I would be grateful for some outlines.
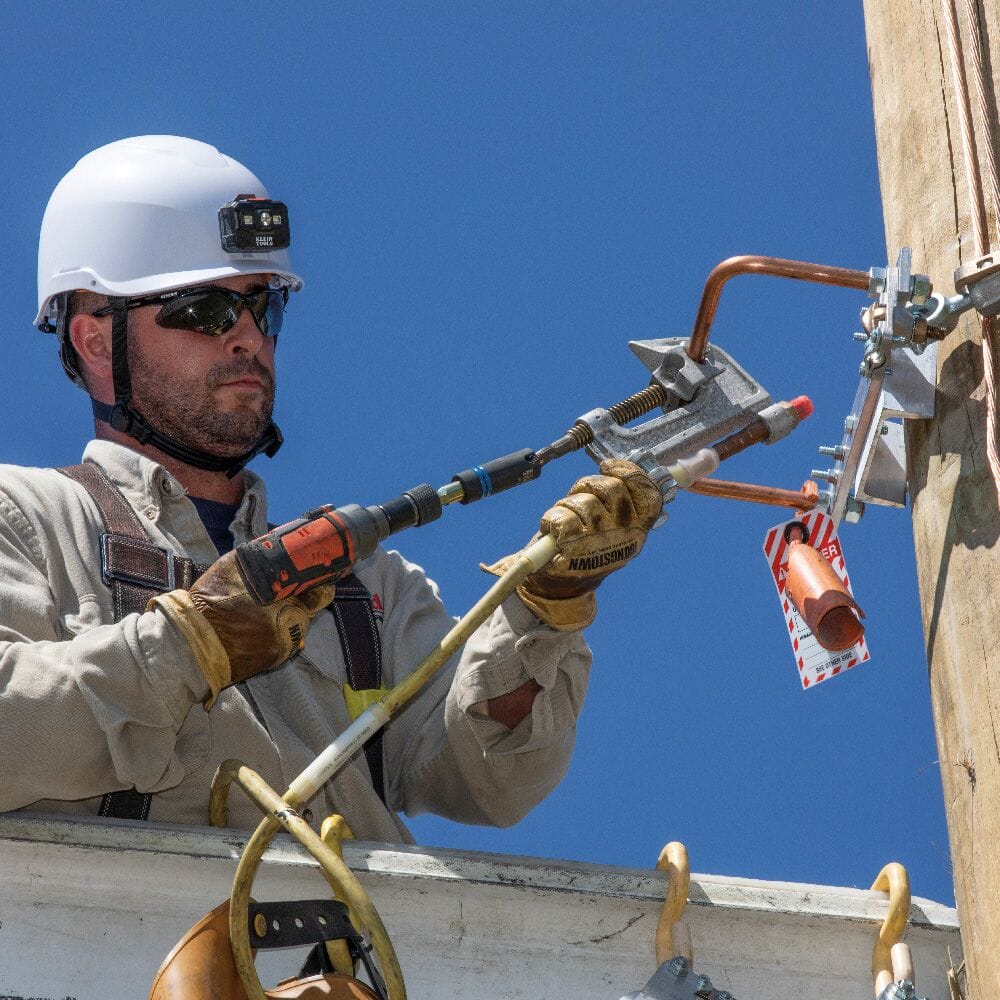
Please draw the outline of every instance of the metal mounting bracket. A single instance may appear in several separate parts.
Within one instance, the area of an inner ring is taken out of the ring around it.
[[[863,513],[865,502],[904,507],[907,490],[905,444],[902,426],[899,419],[926,419],[934,415],[937,345],[934,341],[920,346],[918,353],[899,342],[906,339],[899,316],[912,314],[907,306],[913,298],[925,298],[930,286],[923,277],[910,275],[911,251],[905,247],[900,250],[896,265],[874,273],[871,292],[877,296],[882,318],[868,338],[861,370],[862,377],[838,447],[820,449],[836,458],[835,468],[821,475],[833,484],[827,495],[826,508],[835,521],[857,522]]]

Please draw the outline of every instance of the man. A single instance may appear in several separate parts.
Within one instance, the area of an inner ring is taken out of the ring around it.
[[[282,439],[271,418],[275,379],[275,344],[287,296],[303,287],[288,258],[288,213],[251,172],[207,144],[165,135],[112,142],[83,158],[56,187],[43,220],[39,252],[39,312],[35,323],[59,335],[62,364],[91,399],[96,429],[81,466],[63,470],[0,467],[0,729],[5,765],[0,807],[205,823],[210,780],[219,761],[240,757],[280,791],[351,721],[366,701],[404,676],[451,626],[433,583],[397,553],[378,550],[335,593],[328,585],[263,608],[250,597],[229,549],[268,530],[264,482],[244,466],[258,453],[274,454]],[[634,554],[659,511],[660,494],[638,468],[621,462],[606,475],[586,477],[542,521],[562,543],[565,555],[522,585],[415,701],[323,788],[309,808],[314,824],[333,811],[344,814],[359,837],[392,841],[410,838],[397,813],[432,811],[462,822],[513,824],[548,793],[565,772],[587,681],[589,654],[578,632],[594,617],[594,589],[608,571],[606,559],[580,558],[609,550]],[[254,826],[260,814],[241,794],[233,793],[229,818],[234,825]]]

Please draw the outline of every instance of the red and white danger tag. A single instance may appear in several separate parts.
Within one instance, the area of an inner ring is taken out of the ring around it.
[[[772,527],[766,534],[763,547],[781,604],[802,687],[806,689],[871,658],[864,636],[852,649],[837,653],[826,650],[818,642],[787,596],[786,587],[788,546],[784,536],[784,530],[789,521]],[[811,511],[800,518],[807,527],[809,535],[808,542],[825,557],[850,592],[851,588],[841,547],[832,517],[817,511]]]

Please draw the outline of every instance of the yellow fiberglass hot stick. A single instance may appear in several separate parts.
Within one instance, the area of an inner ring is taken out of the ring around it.
[[[266,848],[277,831],[284,826],[318,858],[330,863],[323,865],[328,877],[344,865],[322,842],[313,845],[310,827],[298,818],[296,810],[310,799],[344,764],[353,754],[421,689],[525,578],[547,565],[558,553],[557,542],[546,534],[521,551],[483,597],[464,615],[410,675],[390,690],[384,698],[370,706],[294,780],[283,797],[272,799],[258,777],[238,761],[227,761],[220,765],[212,785],[210,803],[210,822],[215,826],[227,826],[228,816],[227,796],[233,780],[237,780],[266,814],[250,838],[238,863],[230,912],[230,931],[237,967],[251,1000],[259,1000],[263,995],[249,949],[246,906],[234,904],[249,899],[249,887]],[[373,910],[363,916],[367,928],[375,934],[377,951],[380,943],[391,955],[391,945],[381,940],[384,929]],[[386,976],[390,1000],[406,1000],[402,980],[391,974]],[[346,889],[343,879],[338,888]],[[394,954],[388,965],[395,965]]]
[[[292,782],[284,797],[287,803],[297,806],[309,800],[357,750],[421,689],[516,587],[529,575],[547,565],[557,554],[557,544],[551,536],[545,535],[520,552],[511,566],[473,607],[442,639],[437,646],[412,673],[390,690],[383,699],[371,705]]]

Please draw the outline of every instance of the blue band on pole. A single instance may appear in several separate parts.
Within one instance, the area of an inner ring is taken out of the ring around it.
[[[482,466],[477,466],[473,470],[478,478],[483,490],[483,496],[488,498],[492,493],[492,481],[489,475]]]

